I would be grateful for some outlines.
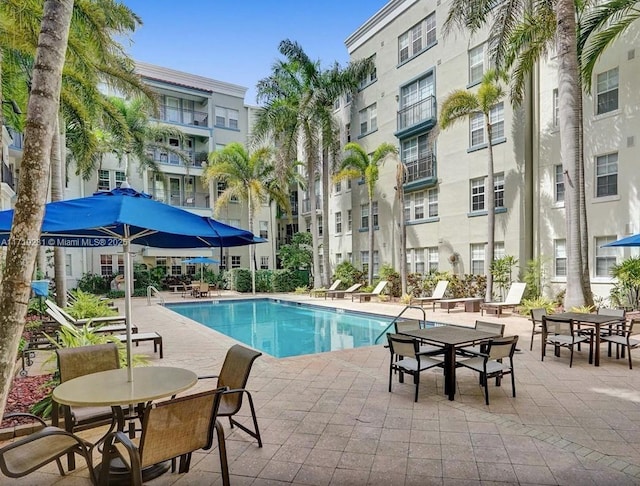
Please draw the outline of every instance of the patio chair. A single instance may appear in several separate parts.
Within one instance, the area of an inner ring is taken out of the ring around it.
[[[607,342],[610,347],[612,343],[616,345],[616,359],[619,359],[620,355],[620,348],[623,352],[622,357],[624,358],[625,347],[628,354],[629,368],[632,369],[632,363],[631,350],[640,347],[640,340],[631,338],[634,334],[634,327],[636,324],[640,324],[640,319],[633,319],[628,323],[626,322],[617,326],[613,332],[613,334],[608,335],[606,334],[601,336],[601,341]]]
[[[329,288],[330,289],[320,288],[315,288],[310,290],[309,296],[312,297],[319,297],[324,296],[326,300],[327,294],[330,290],[331,291],[337,290],[341,283],[341,279],[336,279],[332,284]]]
[[[447,289],[449,282],[446,280],[442,280],[437,283],[433,291],[431,296],[427,297],[414,297],[411,299],[411,303],[415,302],[420,303],[421,306],[424,307],[424,303],[432,303],[434,312],[437,301],[443,299]]]
[[[418,339],[403,335],[387,333],[388,344],[391,355],[390,357],[389,378],[389,392],[392,393],[392,379],[394,372],[398,372],[399,376],[399,382],[404,384],[404,373],[412,375],[414,379],[415,389],[414,402],[418,401],[420,377],[421,372],[438,366],[442,366],[442,361],[430,358],[433,353],[421,353]],[[439,353],[445,352],[441,347]]]
[[[584,330],[578,329],[574,321],[554,321],[551,316],[542,316],[543,341],[541,348],[541,361],[543,361],[546,354],[546,348],[548,344],[553,344],[555,351],[555,355],[559,357],[559,351],[562,346],[570,350],[570,368],[572,367],[574,348],[584,342],[589,342],[590,347],[589,354],[589,362],[592,362],[593,350],[593,333],[586,334]]]
[[[198,290],[199,297],[208,297],[210,294],[209,282],[200,282]]]
[[[394,323],[395,333],[400,334],[407,331],[411,331],[420,329],[424,327],[422,321],[415,319],[404,319],[402,320],[396,320]],[[419,349],[420,353],[427,353],[425,354],[442,352],[443,348],[435,345],[425,344],[421,343]]]
[[[117,345],[113,343],[106,344],[94,345],[71,348],[62,348],[56,350],[60,382],[63,383],[77,377],[98,372],[121,368]],[[67,432],[72,433],[110,424],[111,428],[115,427],[116,423],[111,407],[72,407],[65,405],[60,405],[54,400],[52,404],[52,425],[58,426],[61,411],[64,419],[64,428]],[[71,452],[68,456],[69,470],[73,470],[75,466],[75,457]]]
[[[67,454],[80,454],[86,461],[89,471],[91,481],[95,484],[96,480],[91,458],[91,452],[92,444],[66,431],[54,426],[48,426],[44,420],[37,416],[25,413],[11,413],[4,415],[3,420],[18,417],[27,417],[42,425],[41,429],[6,445],[0,449],[0,471],[9,478],[21,478],[54,461],[56,462],[60,475],[64,476],[65,474],[60,458]]]
[[[346,294],[351,295],[363,285],[361,283],[357,283],[344,290],[329,290],[327,291],[327,295],[331,296],[333,301],[334,298],[344,298]]]
[[[494,333],[497,336],[504,337],[505,324],[476,320],[474,328],[476,330]],[[457,349],[457,353],[464,356],[465,355],[481,353],[486,353],[488,344],[484,343],[484,344],[461,347]]]
[[[530,310],[530,319],[532,323],[532,330],[530,347],[530,351],[532,351],[534,338],[536,334],[542,334],[542,318],[547,315],[546,308],[535,308]]]
[[[503,302],[485,302],[480,304],[481,316],[485,310],[494,312],[499,318],[502,314],[502,309],[513,309],[520,304],[526,287],[526,283],[520,282],[511,283],[511,286]]]
[[[262,353],[237,344],[228,350],[219,375],[209,375],[197,377],[200,379],[208,379],[217,378],[217,387],[225,386],[229,389],[223,392],[218,416],[229,418],[231,428],[236,426],[257,440],[259,447],[262,447],[262,441],[259,429],[253,401],[251,393],[245,389],[253,363]],[[239,412],[242,406],[242,398],[246,393],[253,421],[254,431],[234,420],[233,416]]]
[[[111,469],[108,465],[118,458],[123,462],[130,475],[130,484],[138,486],[143,485],[142,472],[147,467],[170,460],[175,472],[175,458],[181,458],[178,473],[187,473],[189,469],[192,452],[202,449],[207,450],[211,448],[213,443],[213,428],[217,433],[223,485],[229,486],[229,478],[224,431],[217,420],[222,395],[224,388],[221,388],[157,403],[151,403],[146,406],[143,414],[142,433],[139,442],[135,443],[122,431],[112,432],[107,436],[102,455],[102,465],[99,479],[101,486],[109,484]]]
[[[126,322],[112,323],[105,322],[103,323],[97,322],[95,326],[89,326],[90,330],[95,333],[103,333],[126,332]],[[84,324],[76,326],[77,325],[71,323],[60,314],[48,307],[45,312],[60,326],[66,326],[79,327],[90,324],[89,322],[94,323],[91,320]],[[131,330],[134,334],[138,332],[138,327],[132,324]]]
[[[603,315],[620,318],[619,324],[623,324],[626,320],[626,312],[624,309],[610,308],[600,308],[596,311],[598,315]],[[618,324],[617,323],[602,328],[600,333],[602,337],[613,334],[615,329]],[[612,344],[610,341],[608,344],[608,356],[611,357],[612,355]],[[624,358],[624,347],[622,357]],[[617,349],[617,353],[620,351]]]
[[[496,378],[496,386],[500,386],[501,378],[507,374],[511,374],[512,390],[513,397],[516,397],[515,376],[513,362],[513,357],[519,336],[514,336],[490,340],[485,353],[471,353],[477,355],[468,359],[457,361],[458,365],[468,368],[480,373],[481,384],[484,388],[486,406],[489,405],[489,397],[488,382],[490,378]]]
[[[77,319],[72,316],[54,302],[48,299],[45,302],[48,308],[60,315],[69,322],[77,326],[81,326],[90,322],[95,324],[104,323],[110,323],[125,322],[126,320],[125,316],[121,315],[115,316],[109,316],[89,318]]]
[[[372,292],[367,292],[351,293],[352,301],[354,301],[354,298],[357,297],[359,298],[359,302],[362,302],[364,298],[367,302],[373,297],[379,297],[381,293],[389,282],[382,280],[376,286]]]

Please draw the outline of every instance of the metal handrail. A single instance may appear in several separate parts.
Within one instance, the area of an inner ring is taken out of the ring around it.
[[[424,308],[420,306],[407,305],[390,323],[380,334],[374,341],[374,344],[378,344],[379,339],[387,333],[387,332],[400,318],[408,309],[416,309],[421,311],[423,315],[422,321],[426,323],[426,314]]]
[[[151,305],[151,299],[153,292],[155,292],[160,301],[163,306],[165,305],[165,301],[159,290],[154,286],[150,284],[147,288],[147,305]]]

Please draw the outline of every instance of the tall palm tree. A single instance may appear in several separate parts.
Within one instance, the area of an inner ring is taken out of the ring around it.
[[[373,207],[375,187],[379,178],[379,169],[389,155],[397,155],[398,151],[396,146],[388,143],[384,143],[377,147],[371,157],[358,143],[352,142],[345,145],[344,149],[347,155],[340,164],[340,169],[338,173],[334,175],[334,181],[337,182],[343,180],[361,178],[363,179],[367,189],[369,213],[368,228],[368,246],[369,252],[368,281],[370,285],[373,281],[374,224],[373,217]]]
[[[442,104],[439,123],[442,129],[446,129],[455,123],[479,114],[483,116],[488,145],[487,156],[487,180],[485,192],[486,197],[487,223],[487,242],[485,272],[487,282],[485,300],[489,302],[493,300],[493,278],[489,268],[494,259],[495,233],[495,199],[494,164],[491,115],[492,111],[501,101],[506,96],[500,82],[501,77],[497,71],[490,69],[484,75],[476,94],[466,90],[456,90],[449,94]]]
[[[2,279],[2,286],[0,290],[0,357],[0,416],[4,410],[18,348],[19,341],[24,325],[30,291],[30,282],[39,246],[33,243],[38,241],[44,212],[50,168],[49,158],[53,139],[53,130],[58,110],[62,74],[74,2],[73,0],[45,0],[31,91],[27,113],[24,150],[21,166],[21,179]]]
[[[272,200],[284,208],[289,208],[289,185],[297,182],[298,170],[288,171],[290,179],[284,181],[277,179],[276,168],[273,162],[273,150],[264,146],[250,153],[241,143],[234,142],[227,145],[221,150],[209,154],[209,163],[204,175],[206,181],[216,180],[225,183],[226,187],[216,200],[215,207],[216,216],[233,200],[237,200],[247,203],[249,227],[250,231],[254,233],[254,222],[257,209],[263,204]],[[250,245],[251,258],[252,291],[255,295],[255,245]]]
[[[399,211],[398,225],[399,237],[399,250],[400,254],[399,258],[401,287],[401,292],[403,296],[407,293],[407,247],[407,238],[406,234],[407,232],[404,207],[405,207],[405,197],[404,186],[407,174],[407,169],[405,164],[400,160],[398,160],[396,170],[396,183],[395,188]]]

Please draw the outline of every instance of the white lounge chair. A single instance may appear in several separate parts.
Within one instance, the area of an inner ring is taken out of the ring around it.
[[[352,295],[355,291],[359,289],[362,285],[361,283],[357,283],[344,290],[331,290],[327,291],[327,295],[331,296],[333,301],[334,298],[344,298],[346,294]]]
[[[95,324],[125,322],[126,320],[125,316],[121,315],[117,316],[110,316],[100,317],[81,319],[76,319],[63,309],[59,307],[56,303],[48,299],[45,302],[48,308],[54,312],[60,315],[69,322],[75,325],[82,325],[86,324],[90,321]]]
[[[445,280],[440,280],[433,291],[431,296],[427,297],[415,297],[411,299],[411,303],[418,302],[423,308],[425,302],[430,302],[433,306],[433,311],[435,311],[435,306],[437,302],[443,298],[448,286],[449,281]]]
[[[517,282],[512,284],[504,301],[502,302],[486,302],[481,304],[481,316],[484,310],[490,311],[488,310],[494,311],[498,318],[502,315],[502,310],[509,308],[513,309],[520,304],[526,287],[526,283]]]
[[[317,288],[311,289],[309,293],[310,297],[319,297],[324,296],[326,300],[328,291],[332,291],[337,290],[337,289],[341,283],[341,279],[336,279],[332,284],[329,288],[330,289],[321,288]]]
[[[356,296],[358,297],[360,302],[364,301],[370,301],[371,297],[379,296],[384,289],[388,283],[388,281],[381,280],[377,285],[372,292],[368,292],[352,293],[352,302]]]

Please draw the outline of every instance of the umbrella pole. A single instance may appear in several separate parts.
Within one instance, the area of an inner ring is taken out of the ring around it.
[[[133,277],[131,256],[130,251],[130,244],[129,239],[125,237],[123,240],[124,260],[125,282],[125,308],[126,330],[126,353],[128,380],[129,382],[133,382],[132,360],[132,347],[131,324],[131,317],[132,313],[131,309],[132,289],[132,281]]]

